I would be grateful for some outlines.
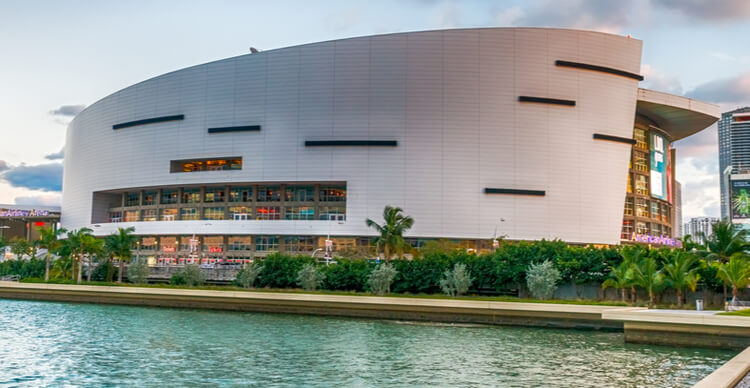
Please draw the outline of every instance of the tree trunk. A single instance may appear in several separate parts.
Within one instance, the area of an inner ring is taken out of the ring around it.
[[[648,307],[651,308],[653,307],[654,301],[654,295],[653,290],[649,289],[648,294],[649,292],[649,303]]]
[[[725,283],[723,286],[723,298],[725,299],[723,299],[726,304],[727,296],[727,288]]]
[[[77,284],[81,284],[82,282],[82,277],[83,263],[83,259],[81,255],[78,260],[78,269],[77,280]]]
[[[71,254],[71,280],[74,281],[76,280],[76,268],[77,260],[75,255]]]
[[[626,288],[622,288],[621,291],[621,298],[623,303],[627,302],[626,301]]]
[[[117,283],[122,283],[123,272],[124,268],[124,260],[121,256],[119,259],[118,272],[118,279]]]
[[[114,274],[114,266],[112,263],[112,259],[110,256],[107,261],[108,266],[107,269],[106,281],[108,282],[112,282]]]
[[[384,245],[386,246],[384,247],[386,263],[388,263],[390,260],[390,254],[388,245]]]
[[[49,248],[46,255],[45,272],[45,282],[48,282],[49,280],[50,266],[50,259]]]
[[[682,290],[680,289],[676,289],[677,301],[677,305],[678,309],[682,307]]]
[[[630,290],[631,294],[631,299],[633,304],[635,304],[637,301],[637,294],[636,290],[634,286],[631,286]]]
[[[91,283],[91,276],[93,271],[92,270],[92,261],[90,257],[89,259],[89,264],[87,274],[87,282]]]
[[[732,287],[732,296],[733,296],[732,300],[732,304],[733,306],[735,305],[738,292],[738,288],[734,285]]]

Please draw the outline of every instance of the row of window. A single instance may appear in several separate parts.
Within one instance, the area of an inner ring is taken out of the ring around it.
[[[156,205],[159,197],[159,204],[220,203],[227,201],[232,202],[281,202],[283,192],[283,199],[288,202],[315,202],[316,186],[310,185],[285,185],[282,190],[281,184],[272,186],[260,186],[230,187],[227,191],[227,187],[206,187],[201,194],[201,188],[167,189],[162,189],[160,195],[158,190],[133,191],[124,193],[124,206],[147,206]],[[346,186],[340,186],[320,186],[317,192],[319,202],[344,202],[346,198]]]
[[[626,240],[630,240],[633,233],[641,235],[663,236],[664,235],[671,236],[671,228],[667,226],[656,223],[649,223],[641,221],[628,220],[624,220],[621,235],[621,239]]]
[[[179,252],[189,254],[206,253],[245,252],[251,251],[262,252],[283,250],[287,252],[311,252],[325,246],[325,237],[309,236],[227,236],[225,241],[225,236],[178,236],[142,237],[138,243],[137,250],[142,251],[159,251],[165,253],[175,253]]]
[[[671,222],[671,210],[670,206],[662,202],[654,200],[650,201],[646,199],[628,197],[625,202],[624,215],[627,216],[634,216],[644,218],[650,218],[667,223]]]
[[[345,206],[291,206],[285,207],[273,206],[262,206],[258,207],[244,206],[231,206],[227,207],[205,207],[201,208],[193,207],[133,210],[110,210],[110,222],[172,221],[183,220],[269,220],[344,220],[346,212]]]

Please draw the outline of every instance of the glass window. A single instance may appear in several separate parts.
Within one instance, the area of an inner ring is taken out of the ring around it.
[[[648,177],[641,175],[637,175],[636,178],[636,193],[639,194],[643,195],[647,195],[649,194],[648,183]]]
[[[290,220],[314,220],[314,207],[310,206],[297,206],[293,207],[286,207],[285,219]]]
[[[161,214],[160,219],[163,221],[175,221],[177,218],[178,209],[176,208],[170,208],[166,209],[162,209],[160,210]]]
[[[334,207],[324,206],[320,208],[319,220],[345,220],[345,207]]]
[[[251,240],[251,236],[228,236],[228,244],[227,251],[248,251],[252,249]]]
[[[644,234],[649,234],[649,230],[648,225],[649,224],[642,222],[639,221],[635,223],[636,227],[636,233],[639,234],[643,235]]]
[[[142,211],[142,220],[145,221],[157,221],[157,213],[156,209],[146,209]]]
[[[195,237],[191,236],[182,236],[180,239],[180,250],[182,251],[194,253],[199,251],[200,247],[200,237],[196,236]]]
[[[314,237],[310,236],[286,236],[284,238],[285,250],[288,252],[310,252],[314,251],[317,247],[316,241]]]
[[[637,199],[635,203],[636,207],[635,211],[635,215],[638,217],[649,217],[649,204],[647,200],[641,199]]]
[[[275,202],[281,200],[280,193],[280,186],[260,186],[258,189],[258,201],[265,202]]]
[[[178,201],[178,191],[176,190],[162,190],[161,200],[161,204],[176,204]]]
[[[204,201],[208,203],[224,202],[225,198],[225,187],[219,188],[205,188]]]
[[[242,166],[242,158],[236,158],[210,159],[186,160],[173,160],[170,164],[170,172],[173,173],[189,172],[210,171],[241,170]]]
[[[157,239],[154,237],[143,237],[141,240],[140,249],[143,250],[156,250],[157,246]]]
[[[633,153],[633,167],[636,171],[647,172],[649,170],[647,154],[635,151]]]
[[[182,199],[182,203],[199,203],[200,201],[200,189],[196,188],[191,188],[193,189],[185,189],[183,190]]]
[[[230,194],[229,201],[232,202],[252,202],[252,187],[232,187],[230,190]]]
[[[321,187],[319,194],[320,194],[319,200],[323,202],[339,202],[346,201],[346,190],[344,186],[332,186],[328,187]]]
[[[165,252],[176,252],[177,250],[177,237],[173,237],[165,236],[160,238],[160,246],[162,251]]]
[[[136,206],[140,205],[140,192],[127,192],[125,198],[125,206]]]
[[[222,207],[207,207],[203,209],[203,219],[208,220],[223,220],[224,218],[224,208]]]
[[[152,205],[156,205],[157,197],[157,192],[155,191],[145,191],[143,195],[143,205],[145,206]]]
[[[203,239],[203,251],[213,253],[219,253],[223,252],[223,236],[205,236]]]
[[[256,242],[255,247],[256,251],[260,252],[273,251],[277,251],[279,247],[279,236],[257,236],[255,239]]]
[[[243,206],[228,207],[229,213],[229,219],[234,220],[247,220],[252,218],[252,208]]]
[[[627,193],[633,193],[632,184],[632,177],[630,173],[628,173],[627,176]]]
[[[634,212],[634,199],[632,198],[626,198],[624,213],[624,215],[633,216]]]
[[[660,219],[660,206],[658,202],[654,201],[652,201],[651,206],[651,217],[656,219]]]
[[[128,210],[130,211],[125,211],[125,222],[135,222],[139,221],[139,211],[137,210],[131,210],[133,211]]]
[[[114,223],[118,222],[122,222],[122,212],[118,211],[114,211],[116,212],[110,212],[110,222]]]
[[[280,207],[257,207],[257,213],[256,220],[280,220]]]
[[[285,200],[291,202],[309,202],[314,201],[314,186],[302,186],[290,185],[286,187],[286,191]]]
[[[662,204],[662,215],[661,213],[662,218],[662,222],[668,223],[671,222],[671,208],[668,206],[670,205]]]
[[[647,136],[646,131],[635,127],[634,132],[634,138],[636,141],[635,149],[636,148],[644,150],[648,150],[649,148]]]
[[[198,220],[199,218],[198,209],[196,208],[181,208],[180,211],[180,219],[183,220]]]
[[[621,235],[621,239],[624,240],[630,240],[633,232],[633,221],[631,220],[625,220],[624,222],[623,220],[623,225]]]

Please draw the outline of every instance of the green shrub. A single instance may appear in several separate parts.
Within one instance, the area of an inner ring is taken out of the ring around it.
[[[372,292],[378,295],[383,295],[390,292],[391,284],[398,272],[392,265],[386,263],[377,266],[371,273],[368,280],[369,285]]]
[[[110,261],[103,261],[96,266],[92,273],[91,280],[94,281],[111,281],[111,278],[107,279],[108,274],[112,273],[115,278],[117,275],[118,268],[113,265]]]
[[[18,275],[22,278],[31,278],[44,277],[45,269],[45,260],[33,258],[35,259],[23,260],[8,260],[0,263],[0,276],[11,275]]]
[[[253,288],[254,285],[264,267],[260,265],[255,261],[251,262],[251,263],[244,265],[236,277],[235,282],[238,286],[245,288]]]
[[[297,278],[297,284],[301,286],[304,290],[308,291],[312,291],[320,287],[323,283],[325,276],[317,267],[314,263],[306,263],[298,273]]]
[[[174,285],[186,285],[190,287],[197,286],[201,286],[205,284],[205,278],[203,275],[199,266],[195,264],[188,264],[178,271],[171,276],[170,283]]]
[[[258,280],[260,287],[281,288],[296,288],[297,276],[302,267],[306,263],[312,263],[313,259],[308,256],[298,256],[294,257],[280,253],[274,253],[265,257],[262,262],[264,268],[262,275]]]
[[[132,262],[127,268],[127,277],[130,282],[136,284],[144,284],[148,283],[149,268],[145,259],[139,259]]]
[[[462,263],[456,263],[452,270],[445,270],[445,277],[440,281],[440,285],[443,292],[450,296],[459,296],[465,294],[468,290],[472,282],[472,279],[466,265]]]
[[[402,293],[406,292],[415,293],[436,293],[440,292],[440,288],[439,283],[445,270],[451,268],[455,256],[449,254],[441,255],[427,255],[423,258],[411,260],[394,260],[392,263],[393,268],[398,272],[393,282],[393,291],[396,293]]]
[[[351,291],[364,291],[367,285],[368,278],[373,266],[365,260],[337,259],[337,263],[323,267],[322,270],[325,275],[325,279],[322,287],[328,290]]]
[[[543,263],[537,264],[531,264],[528,269],[526,275],[527,286],[532,295],[538,299],[549,299],[553,294],[561,277],[560,273],[554,266],[553,262],[546,259]]]

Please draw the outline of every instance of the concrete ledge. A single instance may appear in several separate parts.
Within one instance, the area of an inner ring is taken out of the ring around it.
[[[736,386],[750,370],[750,347],[749,347],[733,358],[718,369],[697,383],[693,388],[732,388]]]
[[[477,301],[466,300],[360,296],[257,292],[128,287],[89,286],[4,282],[0,282],[0,298],[154,306],[309,314],[389,319],[536,326],[622,330],[623,326],[620,322],[601,320],[602,312],[623,307],[532,303]]]

